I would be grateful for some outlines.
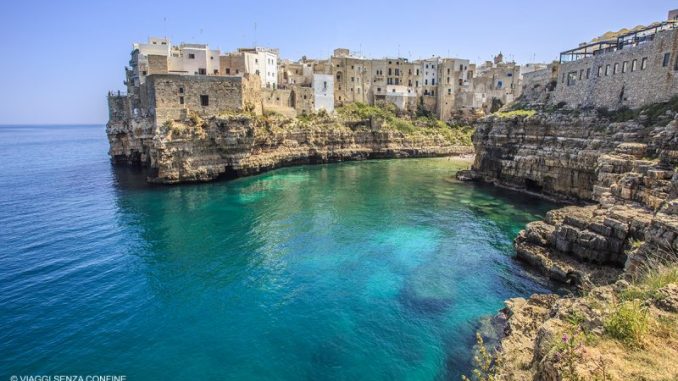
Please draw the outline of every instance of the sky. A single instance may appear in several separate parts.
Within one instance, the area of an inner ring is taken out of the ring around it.
[[[0,59],[0,72],[4,74],[0,96],[0,124],[103,124],[108,120],[106,94],[108,90],[123,90],[124,68],[128,63],[132,42],[145,42],[149,36],[167,36],[175,43],[185,42],[206,43],[223,51],[255,45],[280,48],[281,58],[297,59],[304,55],[310,58],[328,58],[334,48],[344,47],[374,58],[399,56],[414,59],[436,55],[469,59],[476,63],[488,60],[500,51],[508,58],[520,63],[547,62],[557,59],[559,52],[572,48],[605,32],[666,19],[668,9],[678,8],[676,0],[572,0],[567,2],[512,0],[455,1],[417,0],[270,1],[266,0],[201,2],[196,0],[180,1],[115,0],[57,1],[6,0],[0,3],[0,40],[3,52]]]

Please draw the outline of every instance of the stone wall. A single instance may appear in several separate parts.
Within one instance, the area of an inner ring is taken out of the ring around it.
[[[231,110],[240,110],[244,108],[243,91],[243,78],[239,77],[170,75],[159,75],[155,74],[147,77],[146,84],[149,97],[149,106],[156,118],[156,122],[159,126],[167,120],[178,120],[183,119],[188,111],[193,111],[203,115],[216,115]]]
[[[557,87],[553,99],[554,103],[565,102],[571,107],[605,107],[611,109],[617,109],[623,106],[634,108],[647,104],[665,101],[678,93],[678,29],[657,32],[654,40],[632,47],[626,47],[617,51],[593,56],[570,62],[565,62],[560,65]],[[669,53],[669,63],[663,67],[664,56]]]
[[[557,85],[559,64],[557,63],[547,65],[547,68],[523,74],[523,78],[521,82],[522,91],[519,100],[521,102],[529,104],[546,104],[552,97]]]
[[[148,64],[147,68],[147,75],[156,74],[164,74],[168,73],[168,57],[163,55],[155,55],[149,54],[147,57]]]

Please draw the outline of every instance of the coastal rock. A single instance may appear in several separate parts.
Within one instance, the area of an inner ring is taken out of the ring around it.
[[[528,224],[514,241],[518,257],[552,279],[585,288],[597,284],[611,283],[625,270],[630,273],[662,247],[675,249],[677,228],[675,200],[678,190],[678,125],[674,119],[663,126],[646,126],[637,121],[612,123],[591,113],[538,113],[534,116],[506,118],[489,117],[480,122],[473,137],[476,155],[472,170],[475,176],[489,182],[543,195],[553,199],[581,204],[550,211],[544,220]]]
[[[139,119],[109,122],[107,129],[110,146],[109,153],[114,163],[144,166],[150,169],[149,181],[159,183],[174,183],[207,181],[222,177],[237,177],[251,175],[284,166],[382,158],[430,157],[469,154],[473,152],[472,147],[452,143],[439,134],[409,135],[396,131],[373,127],[369,121],[362,124],[343,124],[332,118],[327,118],[309,123],[279,118],[264,119],[247,115],[227,115],[207,118],[193,118],[156,127],[148,119]]]

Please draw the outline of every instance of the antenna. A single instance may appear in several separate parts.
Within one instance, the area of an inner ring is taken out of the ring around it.
[[[254,23],[254,46],[252,47],[256,47],[257,45],[257,38],[255,37],[257,37],[256,33],[257,35],[257,25],[255,21]]]

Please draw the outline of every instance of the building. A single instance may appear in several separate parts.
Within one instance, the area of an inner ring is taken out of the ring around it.
[[[473,80],[474,92],[473,108],[482,110],[486,113],[494,112],[500,107],[514,101],[520,94],[520,66],[513,62],[504,62],[503,55],[501,52],[491,61],[486,61],[484,64],[477,68],[477,72]]]
[[[678,21],[670,18],[676,15],[675,11],[670,11],[668,20],[645,27],[635,28],[628,33],[618,34],[613,38],[582,44],[576,48],[561,53],[557,87],[554,96],[554,102],[567,104],[571,107],[603,107],[613,109],[624,107],[635,108],[647,104],[665,101],[678,93]]]
[[[313,110],[316,111],[324,110],[329,113],[334,113],[334,78],[332,74],[313,74],[312,79],[312,84],[314,100]]]
[[[225,75],[230,75],[253,74],[259,76],[262,88],[277,88],[278,84],[278,59],[279,53],[278,49],[256,47],[254,48],[240,48],[235,52],[229,53],[220,58],[220,62],[221,72]]]

